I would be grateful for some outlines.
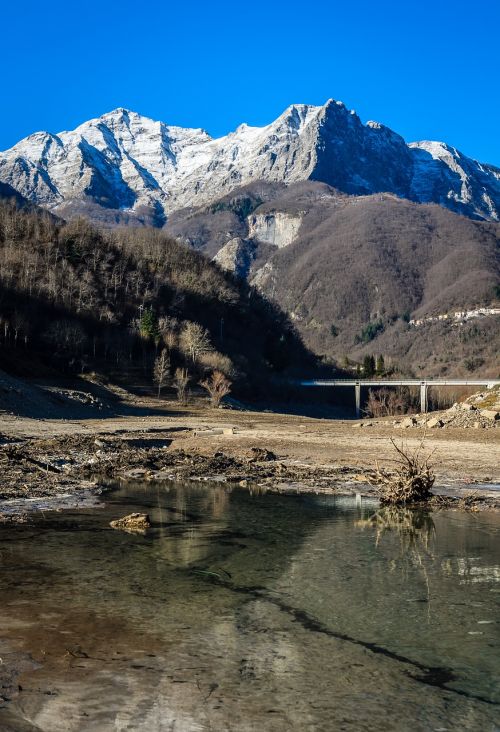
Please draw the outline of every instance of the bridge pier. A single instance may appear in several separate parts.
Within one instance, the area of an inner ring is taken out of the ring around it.
[[[364,386],[374,388],[386,386],[390,387],[405,386],[420,387],[420,409],[422,414],[428,412],[428,389],[432,386],[485,386],[489,389],[500,385],[500,379],[470,379],[466,380],[458,379],[433,379],[429,380],[411,379],[386,379],[382,378],[373,380],[369,379],[364,379],[354,378],[352,379],[321,379],[308,381],[306,380],[298,382],[304,386],[317,386],[321,387],[330,386],[335,387],[339,386],[355,388],[355,400],[356,418],[361,418],[361,387]]]
[[[361,416],[361,386],[359,382],[355,382],[355,405],[356,417],[358,420]]]
[[[427,413],[428,404],[427,391],[428,387],[427,382],[421,382],[420,389],[420,413]]]

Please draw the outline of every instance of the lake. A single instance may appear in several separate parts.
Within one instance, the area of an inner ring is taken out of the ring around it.
[[[27,525],[0,525],[0,679],[0,730],[12,732],[204,731],[365,730],[474,730],[500,730],[500,642],[498,604],[500,597],[500,515],[486,512],[436,511],[432,513],[381,508],[373,501],[331,496],[264,494],[218,484],[177,483],[123,483],[104,496],[103,507],[39,515]],[[149,512],[153,526],[143,534],[112,530],[109,521],[134,511]]]

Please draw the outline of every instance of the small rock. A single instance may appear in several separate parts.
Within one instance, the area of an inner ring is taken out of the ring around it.
[[[433,428],[439,428],[443,427],[443,423],[441,419],[437,418],[431,418],[426,424],[427,427],[432,429]]]
[[[164,471],[158,471],[152,473],[147,476],[147,479],[151,481],[169,481],[174,479],[174,475],[170,472]]]
[[[250,449],[248,456],[248,462],[267,461],[274,461],[278,458],[273,452],[264,448],[254,447]]]
[[[142,468],[132,468],[124,473],[124,476],[128,478],[139,478],[145,476],[147,472],[147,470]]]
[[[142,513],[133,513],[119,519],[111,521],[109,525],[113,528],[122,529],[129,531],[143,531],[151,526],[149,515]]]

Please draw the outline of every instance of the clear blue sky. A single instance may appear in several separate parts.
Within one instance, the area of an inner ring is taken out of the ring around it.
[[[58,133],[120,105],[176,125],[203,127],[214,136],[224,134],[242,122],[258,125],[270,122],[289,104],[298,102],[322,104],[331,96],[357,111],[363,120],[374,119],[392,127],[408,140],[443,139],[478,160],[500,165],[500,2],[496,0],[359,0],[355,2],[331,0],[255,0],[251,2],[140,0],[88,0],[81,2],[31,0],[5,3],[2,10],[2,47],[3,71],[0,89],[0,149],[5,149],[32,132],[44,129]]]

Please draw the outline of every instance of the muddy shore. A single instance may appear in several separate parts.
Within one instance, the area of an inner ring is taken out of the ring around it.
[[[373,493],[371,480],[376,462],[389,467],[395,453],[390,439],[395,437],[412,449],[420,443],[422,435],[420,430],[407,430],[404,435],[395,433],[391,420],[365,424],[368,429],[354,429],[358,424],[344,420],[329,420],[274,413],[208,409],[204,407],[179,408],[174,402],[163,403],[160,408],[155,400],[144,399],[133,404],[141,409],[141,416],[128,415],[83,419],[36,419],[3,414],[0,420],[0,514],[4,519],[38,508],[63,508],[69,505],[88,505],[109,481],[118,479],[181,480],[211,480],[246,486],[259,490],[328,493]],[[500,507],[500,492],[493,489],[500,483],[500,430],[471,430],[457,428],[426,433],[425,450],[434,451],[433,461],[436,474],[436,493],[477,508]]]

